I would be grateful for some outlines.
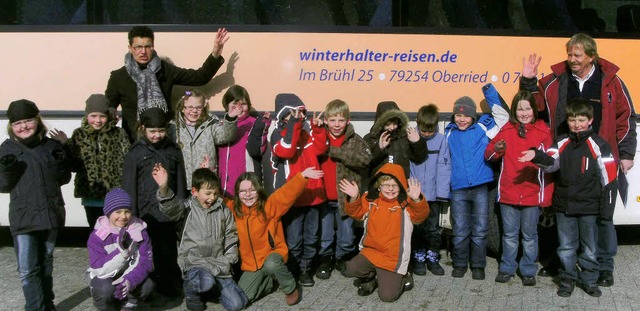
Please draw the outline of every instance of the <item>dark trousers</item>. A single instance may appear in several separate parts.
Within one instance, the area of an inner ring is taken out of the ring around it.
[[[154,283],[148,278],[140,285],[133,289],[130,294],[126,297],[124,301],[117,300],[114,296],[114,292],[117,286],[111,284],[115,279],[111,278],[101,279],[95,276],[90,282],[90,291],[94,302],[94,306],[99,310],[103,311],[119,310],[126,303],[137,305],[139,300],[143,300],[152,292]]]
[[[177,259],[178,255],[177,250],[177,239],[176,226],[174,222],[168,222],[146,221],[148,226],[147,230],[152,243],[154,271],[151,276],[155,283],[157,288],[160,293],[172,293],[181,287],[182,283],[181,271],[177,263]]]
[[[349,277],[355,277],[370,280],[377,276],[378,288],[378,294],[380,299],[385,302],[391,302],[397,300],[403,292],[403,275],[390,271],[379,268],[374,265],[362,254],[358,254],[346,263],[345,275]]]

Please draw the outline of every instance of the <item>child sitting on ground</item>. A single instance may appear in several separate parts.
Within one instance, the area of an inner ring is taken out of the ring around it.
[[[403,279],[407,273],[411,249],[410,240],[413,224],[418,224],[424,221],[429,213],[429,206],[421,192],[420,183],[414,179],[406,179],[402,165],[387,163],[381,167],[371,179],[369,186],[369,191],[360,196],[359,185],[355,182],[342,179],[339,186],[341,191],[346,194],[348,200],[345,204],[345,209],[348,215],[359,221],[364,221],[365,233],[360,242],[361,252],[346,263],[345,275],[349,277],[357,277],[358,295],[363,296],[370,295],[379,286],[378,295],[382,301],[389,302],[397,300],[405,289],[406,280]]]
[[[106,194],[103,210],[104,215],[98,218],[94,229],[88,240],[87,245],[90,267],[87,271],[90,278],[90,289],[94,302],[94,306],[100,310],[133,310],[137,305],[139,300],[145,299],[152,292],[153,282],[147,277],[153,269],[151,242],[146,230],[146,223],[131,214],[131,198],[122,188],[115,188]]]
[[[254,301],[267,294],[271,293],[279,283],[280,290],[286,295],[286,301],[288,305],[295,305],[302,299],[301,289],[297,287],[296,281],[286,265],[288,258],[288,249],[285,239],[281,218],[292,206],[305,189],[309,179],[320,179],[323,175],[322,171],[310,167],[296,174],[281,187],[268,197],[257,174],[252,172],[247,172],[240,175],[236,182],[234,189],[235,195],[233,201],[228,201],[227,205],[234,215],[238,224],[238,234],[240,243],[241,267],[243,273],[239,281],[240,286],[248,296],[250,301]]]
[[[196,169],[193,173],[192,179],[191,198],[182,200],[175,195],[168,185],[169,175],[162,165],[158,163],[154,167],[152,175],[158,186],[157,197],[160,204],[160,210],[173,221],[184,220],[184,226],[178,252],[178,260],[184,281],[184,291],[187,309],[194,311],[206,310],[205,300],[219,295],[222,306],[227,310],[241,310],[247,305],[248,299],[232,278],[232,265],[238,261],[238,238],[235,221],[231,212],[224,204],[220,189],[220,181],[215,173],[207,168]]]

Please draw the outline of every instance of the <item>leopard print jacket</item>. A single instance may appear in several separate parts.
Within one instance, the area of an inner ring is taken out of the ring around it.
[[[84,117],[81,126],[74,131],[71,138],[66,142],[73,158],[73,171],[76,172],[74,196],[78,198],[103,199],[108,191],[122,185],[122,178],[124,158],[130,147],[129,140],[125,130],[116,126],[117,120],[110,120],[101,130],[94,130]]]

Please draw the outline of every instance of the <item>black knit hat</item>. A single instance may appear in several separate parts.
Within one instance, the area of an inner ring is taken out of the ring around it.
[[[93,94],[86,100],[85,113],[87,115],[96,112],[104,114],[109,116],[109,111],[110,103],[108,99],[105,95],[101,94]]]
[[[16,121],[35,118],[39,114],[39,110],[35,103],[29,100],[25,99],[22,99],[11,102],[7,110],[7,116],[10,123],[16,122]]]
[[[476,103],[473,100],[473,99],[467,96],[463,96],[456,100],[454,104],[453,110],[453,114],[462,114],[468,117],[470,117],[474,119],[477,119],[476,107]]]
[[[140,116],[140,123],[146,128],[166,128],[170,120],[167,115],[163,110],[159,108],[153,107],[154,108],[149,108],[143,111]]]

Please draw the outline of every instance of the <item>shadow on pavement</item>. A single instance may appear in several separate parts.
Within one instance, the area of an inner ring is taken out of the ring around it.
[[[89,287],[86,287],[81,290],[70,296],[56,305],[57,309],[62,310],[71,310],[77,307],[86,300],[91,298],[90,293]]]

